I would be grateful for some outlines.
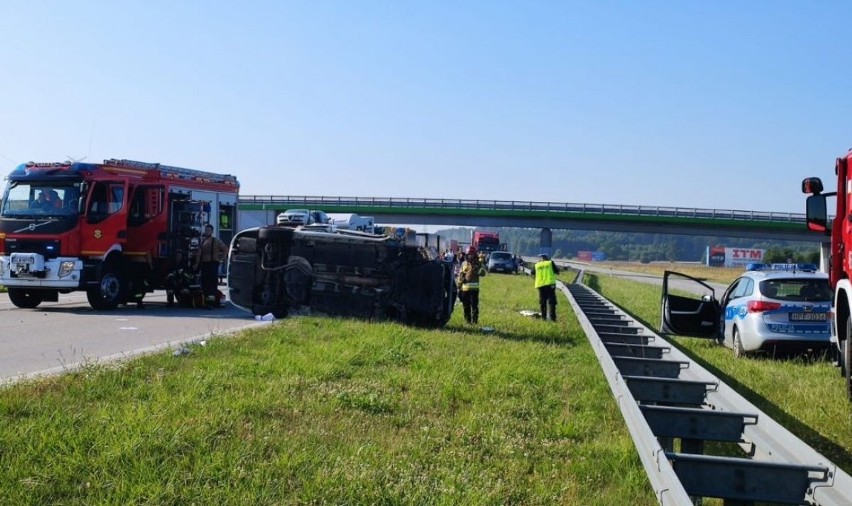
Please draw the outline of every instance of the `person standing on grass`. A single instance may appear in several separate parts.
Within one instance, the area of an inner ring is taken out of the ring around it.
[[[556,286],[556,276],[559,272],[558,268],[552,260],[550,260],[547,254],[542,253],[537,255],[542,259],[534,265],[535,277],[535,288],[538,289],[541,318],[555,322],[556,320],[556,306],[557,302],[555,290]]]
[[[479,262],[475,248],[471,246],[467,248],[464,262],[463,262],[459,271],[457,282],[459,289],[459,297],[463,305],[465,321],[470,324],[477,324],[479,313],[479,281],[480,277],[485,275],[485,270]]]

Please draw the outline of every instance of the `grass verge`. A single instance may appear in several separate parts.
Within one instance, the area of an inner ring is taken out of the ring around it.
[[[558,324],[521,317],[517,311],[537,308],[537,297],[529,276],[490,275],[483,278],[480,324],[496,328],[492,334],[464,324],[459,309],[445,329],[428,331],[391,324],[318,317],[294,317],[233,338],[213,339],[180,357],[165,352],[112,367],[92,366],[63,376],[9,386],[0,390],[0,493],[7,504],[448,504],[657,504],[647,479],[592,351],[566,303],[560,303]]]

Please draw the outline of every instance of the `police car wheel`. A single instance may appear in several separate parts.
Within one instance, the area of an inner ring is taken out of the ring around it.
[[[734,356],[738,358],[746,357],[746,352],[743,347],[742,344],[738,329],[735,326],[732,330],[732,336]]]

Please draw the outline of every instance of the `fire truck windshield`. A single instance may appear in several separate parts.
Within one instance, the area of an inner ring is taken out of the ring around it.
[[[79,211],[80,187],[81,182],[61,181],[40,182],[36,181],[12,181],[9,186],[3,200],[3,205],[0,214],[3,218],[27,218],[35,216],[67,217],[77,215]]]
[[[498,251],[500,248],[499,239],[488,236],[480,237],[478,246],[480,250],[487,252]]]

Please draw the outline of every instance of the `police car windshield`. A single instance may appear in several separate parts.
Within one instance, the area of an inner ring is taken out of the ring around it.
[[[78,214],[78,206],[80,191],[80,184],[64,182],[59,185],[49,185],[42,182],[12,182],[3,201],[3,206],[0,210],[0,216],[7,218],[54,217],[66,217]]]
[[[827,279],[813,278],[778,278],[761,281],[759,285],[761,294],[769,298],[777,300],[793,301],[826,302],[830,301],[832,296],[829,284]]]

